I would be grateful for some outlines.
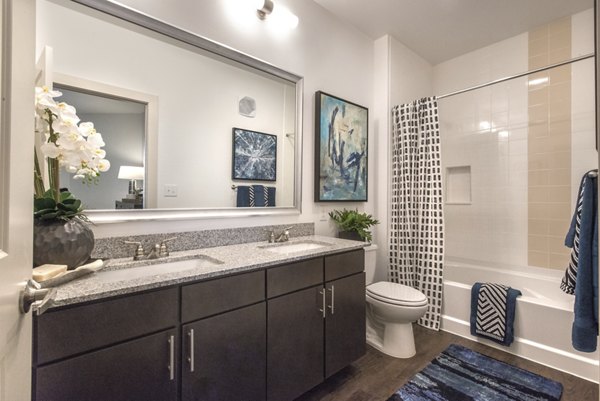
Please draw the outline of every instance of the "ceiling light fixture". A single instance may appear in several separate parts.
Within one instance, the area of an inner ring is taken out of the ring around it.
[[[282,5],[275,5],[273,0],[257,0],[257,15],[259,19],[264,20],[268,18],[270,22],[277,26],[286,27],[289,29],[293,29],[297,27],[299,21],[298,17]]]

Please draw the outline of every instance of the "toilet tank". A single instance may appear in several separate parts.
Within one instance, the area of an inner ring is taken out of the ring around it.
[[[366,284],[368,285],[374,282],[376,267],[376,263],[377,251],[378,247],[376,244],[372,244],[364,248],[365,262]]]

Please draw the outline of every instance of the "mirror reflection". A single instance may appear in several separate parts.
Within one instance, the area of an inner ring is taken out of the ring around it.
[[[114,94],[89,90],[69,84],[65,89],[58,80],[55,86],[64,93],[62,100],[75,106],[82,120],[93,122],[105,139],[107,156],[112,168],[102,176],[98,185],[87,186],[63,176],[62,181],[89,209],[176,208],[234,208],[251,206],[246,193],[267,194],[271,197],[265,206],[294,207],[297,106],[296,83],[238,63],[70,2],[40,0],[37,4],[37,54],[41,54],[45,46],[52,48],[54,73],[97,83],[121,90],[145,94],[156,99],[156,108],[125,96],[115,99]],[[248,167],[253,159],[266,159],[257,143],[261,138],[258,133],[273,139],[269,155],[273,176],[235,170],[245,166],[235,161],[235,153],[245,155]],[[251,142],[235,143],[234,128],[256,133]],[[156,123],[156,133],[150,129],[152,121]],[[138,173],[132,177],[131,169],[136,167]]]

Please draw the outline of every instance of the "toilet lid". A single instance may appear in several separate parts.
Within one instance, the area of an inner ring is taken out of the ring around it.
[[[413,306],[421,306],[427,303],[427,298],[423,293],[411,287],[396,283],[381,281],[367,286],[366,291],[368,295],[380,301],[398,305]]]

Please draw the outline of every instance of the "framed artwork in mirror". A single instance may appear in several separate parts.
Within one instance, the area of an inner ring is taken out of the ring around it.
[[[315,202],[366,202],[368,198],[368,109],[364,107],[323,92],[319,91],[315,95],[315,157],[314,198]]]
[[[232,128],[233,133],[232,180],[239,180],[264,181],[276,181],[277,149],[277,136],[269,134],[238,128]]]

